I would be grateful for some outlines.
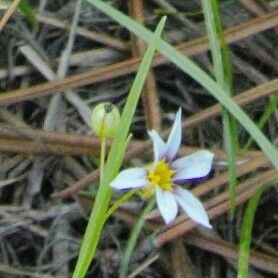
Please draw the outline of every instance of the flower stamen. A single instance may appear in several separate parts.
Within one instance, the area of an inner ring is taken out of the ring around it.
[[[151,184],[159,186],[162,189],[168,191],[172,191],[172,186],[173,188],[172,181],[172,176],[174,175],[175,171],[171,169],[168,163],[164,160],[160,160],[155,166],[154,168],[150,170],[148,174],[148,178]]]

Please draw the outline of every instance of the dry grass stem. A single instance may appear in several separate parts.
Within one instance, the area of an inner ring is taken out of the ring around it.
[[[51,94],[98,82],[133,73],[137,68],[140,61],[139,58],[135,58],[118,63],[102,69],[90,71],[65,78],[55,81],[34,86],[26,89],[22,89],[9,92],[0,95],[0,105],[3,106],[24,101],[27,100],[45,96]],[[275,11],[235,27],[230,28],[225,32],[226,36],[226,41],[229,43],[234,42],[263,31],[277,26],[278,22],[278,11]],[[207,50],[208,46],[207,37],[203,37],[198,39],[193,40],[189,43],[185,43],[177,47],[177,49],[189,56],[199,54]],[[153,66],[164,64],[167,62],[162,56],[158,55],[154,59]]]

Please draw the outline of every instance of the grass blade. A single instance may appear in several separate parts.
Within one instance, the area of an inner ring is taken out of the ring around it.
[[[250,276],[248,275],[249,269],[249,256],[252,233],[253,222],[256,210],[264,190],[264,187],[259,189],[256,193],[249,201],[247,205],[247,207],[245,211],[241,230],[239,248],[238,269],[238,273],[237,278],[246,278]]]
[[[136,245],[138,238],[143,227],[146,219],[146,215],[153,209],[155,202],[155,198],[153,198],[147,205],[136,223],[133,227],[131,232],[126,246],[124,252],[122,256],[120,268],[119,273],[119,278],[123,278],[127,277],[129,263]]]
[[[21,0],[19,3],[18,7],[20,10],[26,17],[30,22],[35,30],[38,28],[38,22],[36,18],[35,13],[32,8],[29,4],[27,0]]]
[[[170,45],[161,39],[158,50],[166,57],[178,67],[194,79],[207,90],[238,120],[254,139],[270,160],[277,170],[278,168],[278,152],[270,142],[247,115],[235,102],[231,97],[227,95],[224,89],[222,88],[206,73],[193,62]],[[125,27],[136,35],[142,38],[144,41],[148,42],[153,38],[153,33],[148,30],[130,18],[103,1],[97,0],[86,0],[104,13],[108,15],[120,24]]]
[[[111,191],[109,184],[119,171],[123,158],[125,150],[125,144],[138,101],[152,61],[155,51],[160,41],[159,39],[165,24],[166,17],[161,19],[148,47],[140,65],[136,76],[127,99],[126,104],[122,113],[120,124],[111,146],[104,172],[104,175],[97,193],[93,209],[91,214],[89,220],[82,244],[75,270],[72,278],[80,278],[84,277],[94,256],[99,239],[105,220],[106,213],[109,202],[110,201]]]
[[[232,69],[229,50],[224,38],[218,4],[216,0],[202,0],[203,9],[211,51],[215,75],[217,83],[231,96],[233,95],[232,74]],[[229,189],[230,206],[232,214],[233,214],[235,206],[236,186],[236,150],[238,143],[236,124],[231,114],[224,108],[222,110],[222,116],[224,139],[224,145],[227,153],[228,161]]]
[[[278,97],[276,94],[270,101],[270,102],[262,115],[257,125],[260,129],[262,129],[266,123],[273,112],[277,109],[278,105]],[[248,140],[244,146],[241,151],[243,154],[247,152],[254,141],[252,137],[248,139]]]

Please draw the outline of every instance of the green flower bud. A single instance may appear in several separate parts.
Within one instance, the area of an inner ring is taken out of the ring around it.
[[[114,105],[108,102],[98,104],[93,110],[92,113],[92,129],[95,135],[96,135],[101,138],[112,138],[114,135],[119,125],[120,119],[120,114],[118,108]]]

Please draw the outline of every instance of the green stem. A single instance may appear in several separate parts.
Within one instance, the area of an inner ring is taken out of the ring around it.
[[[160,37],[165,24],[166,18],[161,19],[142,60],[127,98],[125,106],[122,113],[120,123],[115,135],[114,135],[113,140],[105,166],[103,178],[97,192],[94,204],[83,239],[75,269],[72,278],[83,278],[87,271],[95,254],[102,230],[105,223],[105,218],[111,195],[111,191],[110,182],[115,178],[119,171],[122,163],[125,151],[128,134],[140,95],[144,85],[155,51],[158,46]]]
[[[233,76],[228,45],[227,46],[223,32],[219,8],[217,0],[202,0],[202,2],[205,19],[212,57],[214,70],[217,83],[229,96],[233,96],[232,91],[232,76]],[[236,124],[232,116],[226,108],[222,107],[223,136],[225,149],[227,153],[228,160],[229,192],[230,209],[231,216],[234,214],[235,204],[236,182],[237,183],[235,156],[236,150],[238,143],[237,129]]]
[[[264,127],[268,120],[271,115],[277,107],[278,103],[278,96],[276,96],[272,98],[272,99],[265,110],[258,123],[257,124],[260,129],[261,129]],[[254,141],[255,140],[251,137],[250,137],[247,142],[244,146],[241,152],[241,154],[245,154],[247,152]]]
[[[101,145],[100,160],[100,180],[101,182],[103,178],[103,174],[105,165],[105,160],[106,144],[106,139],[105,137],[101,137]]]
[[[121,257],[121,263],[119,273],[119,278],[123,278],[127,277],[128,268],[131,257],[134,250],[140,234],[144,226],[145,220],[146,222],[146,217],[150,212],[153,208],[155,203],[155,198],[152,198],[144,209],[142,213],[137,221],[133,226],[127,243],[124,251]]]
[[[107,219],[104,221],[107,221],[108,218],[121,206],[126,202],[135,194],[136,190],[132,190],[125,194],[111,206],[109,210],[107,211],[105,219]]]

